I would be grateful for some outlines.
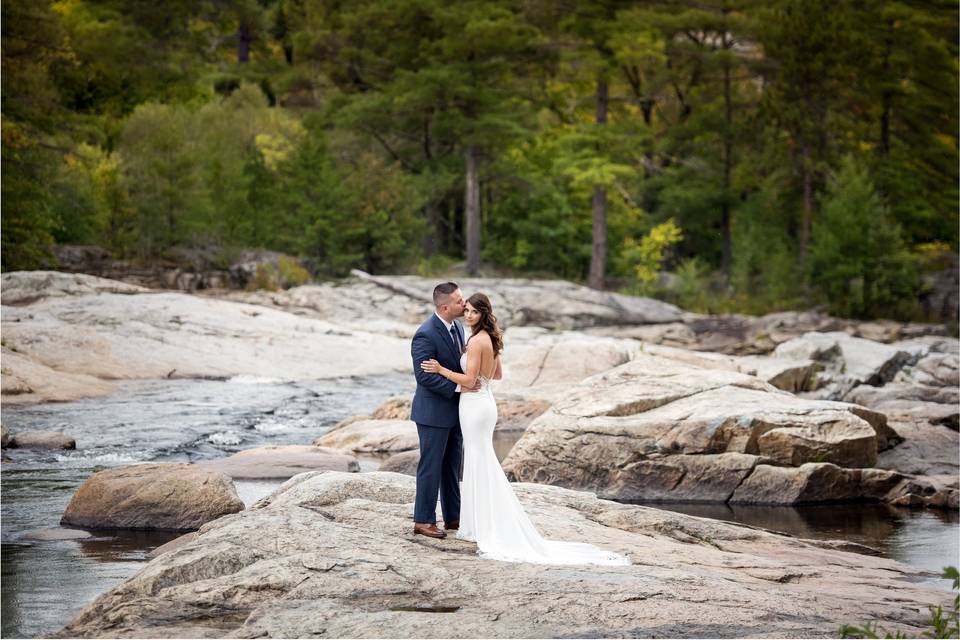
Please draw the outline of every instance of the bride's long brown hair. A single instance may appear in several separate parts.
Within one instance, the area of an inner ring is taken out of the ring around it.
[[[489,299],[485,294],[479,293],[475,293],[468,298],[467,302],[480,313],[480,319],[473,328],[473,335],[481,330],[485,330],[490,337],[493,346],[494,356],[498,356],[502,351],[503,347],[502,332],[498,326],[496,317],[492,311],[492,306]]]

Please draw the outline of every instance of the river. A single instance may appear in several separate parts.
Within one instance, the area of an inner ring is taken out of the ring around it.
[[[109,396],[65,403],[3,407],[3,423],[12,430],[48,429],[66,432],[77,439],[77,451],[50,452],[7,450],[0,475],[2,522],[2,637],[46,637],[62,628],[83,606],[142,567],[149,552],[178,534],[147,532],[99,532],[83,540],[39,541],[24,540],[25,532],[55,528],[72,494],[95,470],[141,462],[192,462],[226,456],[241,450],[265,444],[307,444],[347,416],[368,413],[390,396],[413,392],[412,377],[400,373],[377,376],[294,382],[245,376],[222,380],[168,380],[127,382]],[[805,537],[845,539],[875,547],[886,555],[937,573],[944,564],[957,564],[959,523],[956,513],[894,509],[875,505],[817,507],[804,509],[660,504],[658,506],[691,514],[745,523]],[[236,482],[240,496],[248,505],[272,490],[279,482]],[[502,459],[517,435],[497,434],[496,449]],[[361,459],[362,471],[377,469],[379,459]]]

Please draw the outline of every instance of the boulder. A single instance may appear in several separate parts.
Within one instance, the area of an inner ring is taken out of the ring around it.
[[[876,467],[895,470],[906,474],[927,475],[950,474],[957,476],[960,472],[960,434],[944,426],[923,421],[897,420],[890,424],[902,438],[902,442],[890,449],[879,454]]]
[[[251,509],[205,525],[194,540],[155,558],[135,575],[90,602],[58,635],[65,637],[434,637],[439,629],[459,637],[818,637],[835,635],[840,623],[876,619],[884,628],[915,636],[924,629],[931,606],[950,606],[952,594],[937,587],[920,584],[918,570],[891,560],[839,550],[830,545],[723,522],[599,500],[590,494],[537,485],[515,485],[516,494],[536,527],[552,539],[590,542],[630,556],[633,566],[560,566],[488,561],[477,556],[475,544],[454,538],[435,540],[412,536],[411,518],[416,480],[399,474],[318,472],[298,475]]]
[[[955,513],[960,506],[960,490],[958,490],[958,477],[954,474],[949,475],[906,477],[887,493],[885,500],[893,505],[916,507],[931,507],[949,509]]]
[[[285,479],[306,471],[323,470],[332,470],[350,472],[357,472],[361,469],[356,458],[338,451],[307,445],[268,445],[241,451],[226,458],[208,461],[197,464],[201,468],[224,474],[234,479]]]
[[[810,390],[814,383],[816,365],[813,361],[807,360],[761,356],[744,356],[737,359],[740,370],[754,375],[780,389],[795,393]]]
[[[94,473],[74,494],[59,524],[92,529],[193,530],[210,521],[245,508],[228,476],[188,464],[146,464],[121,467]]]
[[[412,401],[412,396],[404,396],[395,396],[388,399],[379,405],[370,416],[371,419],[380,420],[410,420]]]
[[[7,446],[9,448],[21,448],[42,449],[63,450],[76,449],[76,443],[75,439],[63,433],[46,430],[33,430],[29,431],[22,431],[12,435],[9,440]]]
[[[864,385],[857,386],[844,396],[846,401],[862,405],[882,412],[892,419],[922,421],[945,426],[957,430],[960,425],[960,389],[956,386],[930,386],[900,382],[894,382],[879,387]]]
[[[900,369],[916,360],[917,355],[915,351],[851,336],[843,332],[835,331],[826,333],[811,332],[778,345],[774,351],[776,357],[811,360],[820,363],[822,370],[817,376],[819,386],[827,387],[818,396],[838,400],[853,387],[862,384],[881,385],[892,380]]]
[[[925,336],[920,338],[894,343],[897,347],[914,352],[917,356],[917,362],[900,370],[894,378],[894,382],[901,382],[914,385],[955,388],[960,385],[960,340],[935,336]]]
[[[819,504],[865,500],[882,501],[889,491],[901,482],[903,476],[895,472],[875,469],[845,469],[829,463],[806,463],[797,468],[766,465],[758,465],[736,489],[729,501],[736,504],[798,505]]]
[[[314,446],[365,454],[391,453],[419,448],[419,439],[415,423],[409,420],[385,420],[359,419],[332,430],[314,441]]]
[[[379,471],[400,473],[405,475],[416,476],[417,469],[420,457],[419,449],[416,449],[395,454],[391,456],[380,465]]]
[[[529,426],[502,464],[512,479],[597,491],[605,497],[630,500],[726,501],[758,463],[795,467],[810,462],[829,462],[841,467],[871,467],[876,463],[878,449],[886,448],[897,438],[881,413],[846,403],[803,399],[779,390],[753,376],[723,369],[707,369],[644,353],[628,363],[584,381]]]

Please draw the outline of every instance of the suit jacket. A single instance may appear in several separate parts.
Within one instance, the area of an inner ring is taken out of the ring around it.
[[[444,428],[451,428],[459,425],[459,394],[456,390],[456,384],[437,374],[424,372],[420,366],[423,361],[434,358],[444,367],[456,372],[463,373],[460,364],[460,356],[450,333],[436,314],[432,314],[419,328],[413,338],[411,349],[413,364],[417,385],[412,405],[411,418],[415,423]],[[463,343],[463,330],[455,320],[453,325],[458,332]]]

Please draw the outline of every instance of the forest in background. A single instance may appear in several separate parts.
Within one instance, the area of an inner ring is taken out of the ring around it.
[[[355,267],[371,272],[439,274],[462,261],[468,273],[566,278],[601,288],[665,297],[697,311],[755,313],[820,305],[839,316],[923,319],[920,298],[931,274],[953,265],[958,248],[958,6],[956,2],[859,0],[349,0],[3,0],[2,22],[2,269],[55,267],[50,250],[55,243],[96,244],[123,259],[145,264],[196,249],[227,265],[245,248],[262,248],[299,256],[315,277],[339,277]]]

